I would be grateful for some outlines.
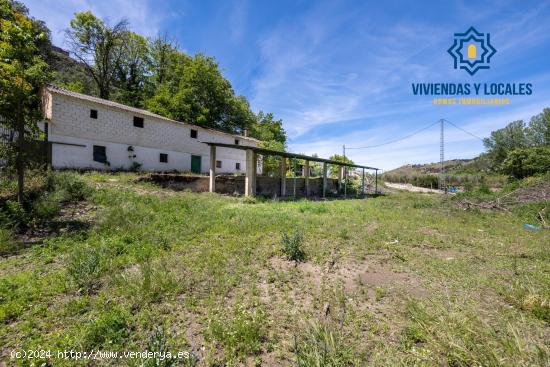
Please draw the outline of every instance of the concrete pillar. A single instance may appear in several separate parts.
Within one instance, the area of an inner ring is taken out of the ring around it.
[[[216,146],[211,145],[210,148],[210,157],[209,178],[209,192],[215,192],[215,180],[216,160]]]
[[[286,159],[285,157],[281,157],[280,166],[280,174],[281,178],[280,187],[280,196],[285,198],[286,194]]]
[[[365,170],[366,169],[362,168],[362,183],[361,188],[362,186],[361,194],[363,195],[365,192]]]
[[[323,173],[322,190],[322,194],[323,198],[326,197],[327,183],[327,166],[328,166],[326,162],[324,162],[323,165]]]
[[[245,196],[254,196],[256,191],[256,176],[257,160],[256,153],[250,149],[246,149],[246,165],[245,188]]]
[[[339,192],[341,192],[343,187],[342,183],[343,177],[343,166],[338,166],[338,188]]]
[[[375,170],[375,194],[379,193],[378,192],[377,188],[378,178],[378,170]]]
[[[310,190],[309,189],[309,161],[306,160],[303,169],[303,174],[305,181],[305,196],[308,197],[309,195]]]

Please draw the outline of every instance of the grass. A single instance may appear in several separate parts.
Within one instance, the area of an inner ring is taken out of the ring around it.
[[[80,199],[93,208],[91,228],[53,232],[32,245],[21,245],[19,234],[8,226],[0,229],[0,242],[7,250],[0,257],[0,334],[1,358],[9,365],[30,365],[31,360],[9,360],[9,352],[14,349],[135,350],[148,349],[191,352],[194,357],[182,362],[188,365],[260,365],[343,366],[366,365],[534,366],[550,364],[550,252],[548,231],[526,231],[521,212],[464,211],[440,196],[401,192],[384,197],[320,202],[254,200],[203,193],[175,192],[145,183],[135,183],[136,174],[87,173],[79,177],[85,189],[75,189],[83,195],[57,194],[69,199],[57,200],[60,210]],[[86,361],[53,360],[49,363],[58,366],[86,365]],[[145,365],[173,365],[167,361],[148,361]],[[102,360],[96,365],[113,365],[114,361]],[[123,364],[140,365],[141,361],[127,361]],[[65,183],[55,187],[72,187]],[[36,365],[47,361],[33,360]]]

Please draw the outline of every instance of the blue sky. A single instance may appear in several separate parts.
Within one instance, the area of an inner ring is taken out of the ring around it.
[[[326,156],[342,152],[342,145],[353,147],[378,144],[407,135],[443,117],[481,137],[513,120],[528,119],[550,105],[550,2],[546,1],[400,1],[225,1],[79,0],[25,0],[32,15],[45,21],[52,31],[54,43],[63,47],[63,33],[75,11],[89,10],[113,23],[124,16],[136,32],[150,36],[166,31],[176,39],[181,49],[191,54],[201,52],[215,57],[237,93],[247,96],[254,111],[273,112],[277,118],[282,118],[289,137],[289,151]],[[533,84],[533,94],[529,96],[513,96],[510,106],[434,106],[430,97],[412,96],[412,82],[450,82],[461,83],[524,82]],[[407,140],[377,148],[349,151],[349,156],[358,163],[389,169],[408,163],[434,162],[439,160],[439,129],[435,126]],[[463,70],[454,70],[452,59],[446,51],[453,43],[453,33],[466,31],[470,26],[491,34],[491,42],[497,50],[489,70],[480,70],[473,77]],[[446,130],[446,158],[472,158],[484,149],[479,140],[450,127]]]

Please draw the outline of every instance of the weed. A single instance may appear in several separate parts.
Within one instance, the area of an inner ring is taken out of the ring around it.
[[[101,255],[100,248],[89,246],[85,246],[81,247],[77,247],[70,255],[67,260],[67,271],[69,276],[79,289],[79,291],[86,294],[91,292],[99,285],[99,277],[102,272]]]
[[[336,326],[326,323],[310,323],[309,328],[303,333],[301,337],[296,337],[293,350],[297,366],[303,367],[318,366],[328,366],[335,367],[355,365],[351,348],[344,342],[341,334]]]
[[[242,303],[237,303],[232,309],[230,314],[223,317],[223,311],[219,310],[212,313],[216,316],[209,317],[205,337],[208,341],[218,343],[224,347],[226,358],[230,361],[241,360],[245,357],[251,355],[256,355],[261,351],[261,347],[266,335],[266,331],[264,328],[265,320],[265,316],[263,311],[259,304],[254,303],[248,307]]]
[[[120,307],[114,307],[93,316],[93,320],[84,328],[83,345],[90,350],[94,348],[105,346],[113,347],[122,346],[129,334],[129,325],[131,316],[128,311]]]
[[[295,230],[291,235],[284,233],[282,235],[282,252],[289,260],[299,262],[305,260],[305,253],[302,248],[303,239],[303,235],[299,230]]]

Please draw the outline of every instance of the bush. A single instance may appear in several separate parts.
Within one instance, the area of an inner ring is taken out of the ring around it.
[[[293,234],[289,235],[285,233],[282,234],[282,251],[285,256],[290,260],[298,262],[305,260],[305,254],[302,248],[303,237],[301,232],[297,229]]]
[[[39,219],[44,220],[50,219],[57,215],[61,209],[61,203],[63,199],[63,193],[56,191],[51,193],[47,193],[32,204],[32,208],[34,216]]]
[[[527,148],[518,148],[510,151],[501,166],[501,169],[506,173],[517,178],[521,178],[538,174],[542,174],[550,171],[550,146],[539,146],[541,147]]]
[[[48,175],[46,186],[46,190],[52,192],[59,192],[58,197],[62,202],[76,202],[85,198],[90,192],[90,188],[82,178],[76,172],[53,172]]]
[[[0,256],[8,255],[8,254],[12,253],[17,249],[17,245],[16,244],[12,239],[12,235],[9,230],[0,227]]]

